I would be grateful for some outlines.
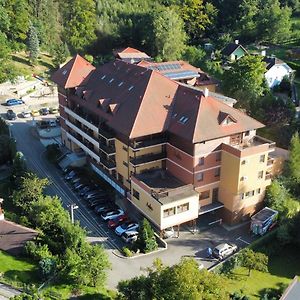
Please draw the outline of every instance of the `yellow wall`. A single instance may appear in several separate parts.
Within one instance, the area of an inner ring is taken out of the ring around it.
[[[222,161],[220,182],[219,199],[229,211],[238,211],[244,208],[254,205],[263,200],[265,190],[266,186],[270,184],[270,180],[265,180],[265,176],[267,168],[267,159],[268,153],[264,152],[246,157],[239,158],[223,150],[222,157]],[[252,191],[253,190],[255,191],[255,195],[241,199],[241,194]],[[263,171],[263,178],[259,180],[258,175],[258,171]],[[260,162],[260,155],[265,155],[265,162]],[[241,182],[241,177],[245,177],[247,178]],[[259,188],[261,189],[259,195],[257,191]],[[241,162],[245,160],[245,165]]]
[[[163,229],[196,219],[198,216],[199,210],[198,195],[188,196],[183,196],[183,198],[163,205],[146,192],[136,184],[132,181],[131,196],[131,200],[135,206],[137,206],[139,210],[141,210],[146,217],[147,217],[161,229]],[[163,210],[174,207],[187,203],[189,203],[189,210],[184,212],[178,213],[172,216],[164,217]],[[133,189],[139,193],[139,200],[133,196]],[[151,206],[152,210],[148,207]]]

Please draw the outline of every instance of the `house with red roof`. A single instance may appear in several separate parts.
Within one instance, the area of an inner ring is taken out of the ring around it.
[[[113,61],[96,68],[82,58],[76,57],[71,60],[51,77],[58,86],[59,92],[60,119],[62,131],[62,142],[72,151],[84,150],[91,168],[114,188],[124,202],[136,208],[161,230],[169,227],[196,220],[206,214],[215,211],[226,223],[233,224],[247,219],[262,207],[266,188],[271,182],[273,172],[275,143],[257,135],[256,130],[265,126],[234,107],[235,100],[210,91],[206,89],[202,91],[165,75],[170,70],[161,70],[162,64],[150,64],[146,63],[134,64],[119,60]]]

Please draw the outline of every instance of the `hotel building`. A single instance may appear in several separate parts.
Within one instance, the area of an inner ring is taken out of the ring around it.
[[[217,209],[225,223],[233,224],[247,218],[261,208],[266,188],[271,182],[274,157],[275,143],[256,135],[256,130],[265,126],[234,107],[231,99],[206,90],[202,91],[175,81],[155,70],[117,60],[96,68],[81,57],[77,55],[55,73],[51,78],[58,86],[59,96],[60,118],[63,144],[73,151],[84,151],[93,170],[116,189],[125,201],[129,201],[161,230],[176,225],[195,220],[202,215]]]

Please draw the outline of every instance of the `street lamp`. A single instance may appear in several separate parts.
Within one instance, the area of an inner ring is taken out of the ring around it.
[[[70,209],[71,219],[72,225],[74,222],[74,210],[80,208],[75,204],[74,203],[70,205]]]

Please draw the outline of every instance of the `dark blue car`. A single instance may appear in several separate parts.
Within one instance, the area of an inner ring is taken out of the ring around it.
[[[6,100],[6,105],[8,106],[12,106],[17,105],[24,104],[24,101],[20,99],[8,99],[10,100]]]

